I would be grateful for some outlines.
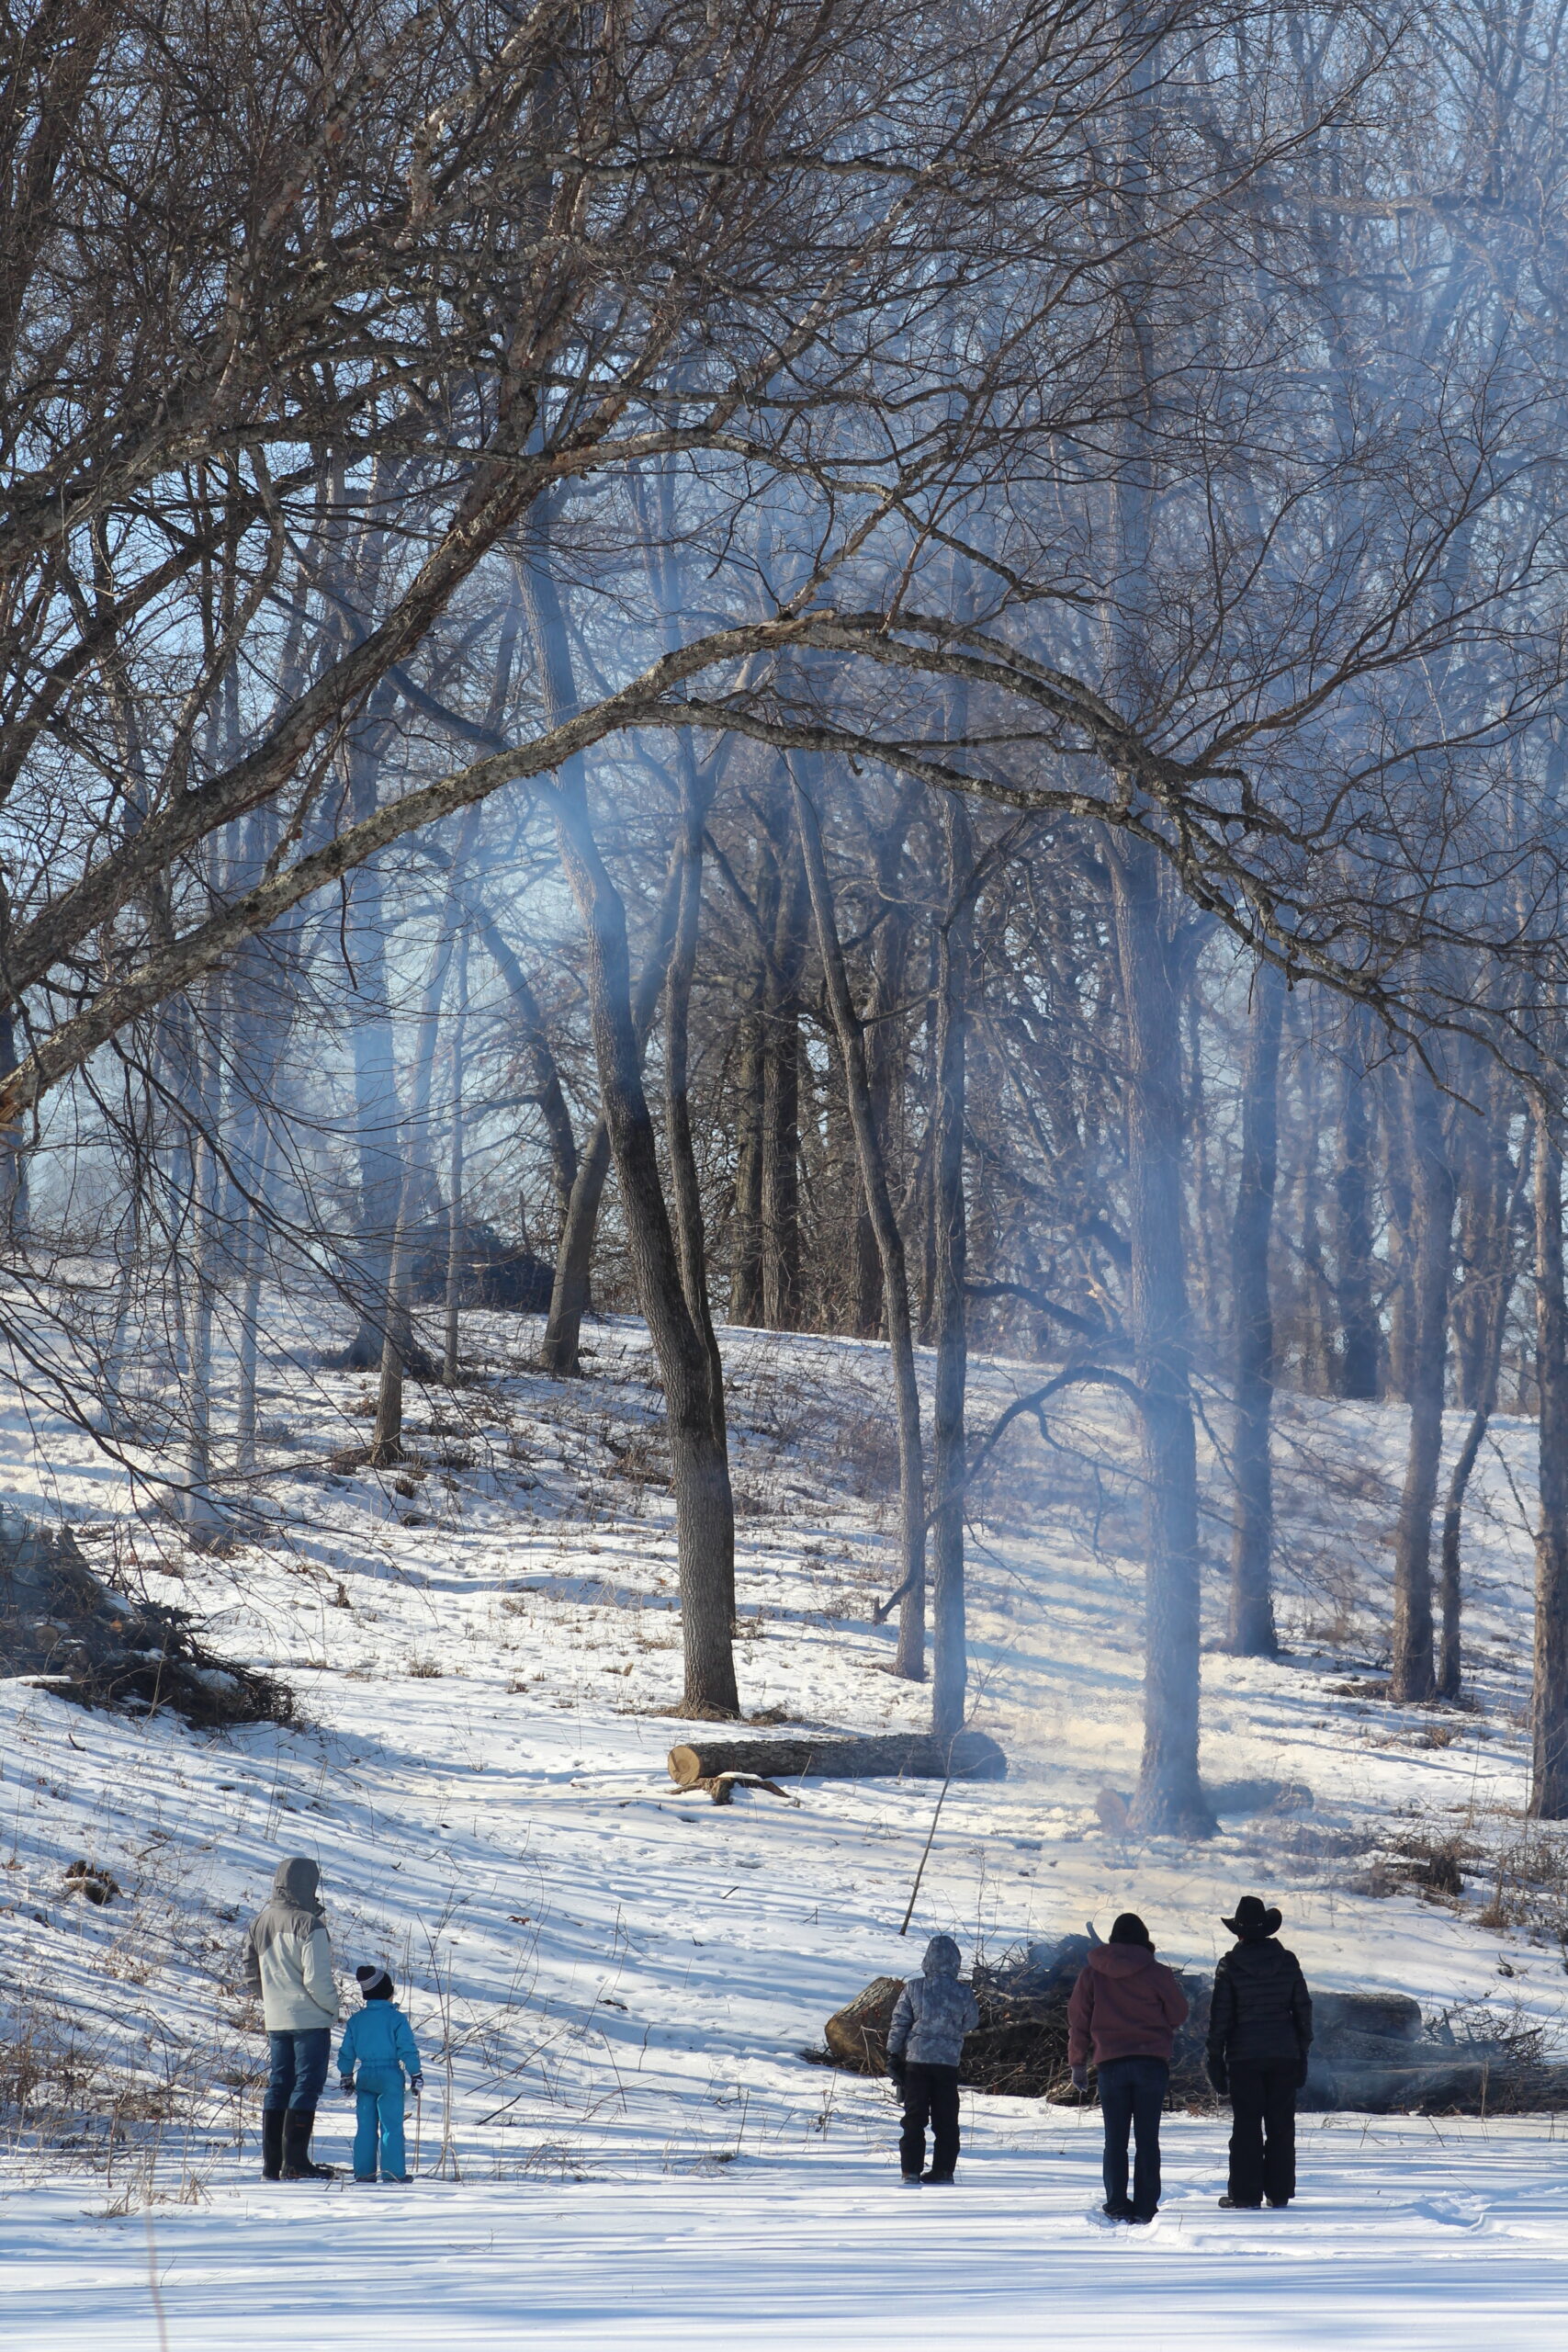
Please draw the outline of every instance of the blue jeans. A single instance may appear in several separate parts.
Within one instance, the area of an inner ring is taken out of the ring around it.
[[[404,2080],[401,2068],[383,2069],[360,2067],[356,2078],[356,2127],[353,2154],[353,2169],[356,2180],[376,2179],[378,2140],[381,2177],[399,2180],[407,2175],[404,2143]]]
[[[1129,2135],[1135,2129],[1136,2149],[1131,2209],[1141,2216],[1153,2217],[1160,2196],[1159,2127],[1170,2072],[1167,2061],[1151,2056],[1131,2056],[1103,2061],[1098,2067],[1098,2088],[1104,2126],[1103,2179],[1107,2204],[1117,2209],[1127,2206]]]
[[[287,2109],[315,2110],[327,2076],[331,2048],[331,2028],[324,2028],[269,2032],[271,2058],[270,2075],[263,2103],[265,2113]]]

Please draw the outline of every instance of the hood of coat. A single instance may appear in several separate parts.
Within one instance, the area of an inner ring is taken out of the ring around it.
[[[1108,1943],[1095,1947],[1090,1953],[1088,1965],[1099,1973],[1111,1978],[1128,1978],[1156,1964],[1156,1953],[1150,1946],[1129,1943]]]
[[[941,1933],[931,1939],[925,1951],[922,1964],[923,1973],[929,1978],[957,1979],[961,1967],[961,1953],[956,1941],[950,1936]]]
[[[314,1921],[324,1917],[324,1908],[320,1898],[320,1867],[313,1859],[303,1856],[291,1856],[280,1861],[275,1872],[272,1892],[274,1901],[310,1915]]]

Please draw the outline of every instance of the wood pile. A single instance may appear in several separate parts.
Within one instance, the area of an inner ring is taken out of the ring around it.
[[[1568,2068],[1546,2063],[1539,2033],[1457,2034],[1443,2021],[1428,2027],[1417,2001],[1404,1994],[1314,1993],[1314,2035],[1308,2081],[1299,2098],[1303,2110],[1435,2114],[1568,2112]],[[1088,1936],[1068,1936],[972,1973],[981,2021],[965,2043],[959,2081],[973,2091],[1050,2099],[1058,2104],[1092,2103],[1094,2076],[1086,2095],[1074,2092],[1068,2076],[1066,2004],[1075,1980],[1091,1948]],[[886,2074],[886,2035],[903,1978],[876,1977],[826,2022],[827,2063],[874,2077]],[[1208,2112],[1221,2108],[1202,2070],[1213,1981],[1211,1973],[1177,1970],[1191,2010],[1173,2049],[1170,2097],[1175,2107]],[[910,1973],[918,1970],[919,1948],[910,1954]]]
[[[290,1721],[293,1706],[288,1691],[266,1674],[215,1658],[205,1650],[186,1612],[112,1591],[95,1575],[68,1527],[33,1521],[8,1508],[0,1508],[0,1675],[29,1680],[62,1698],[85,1705],[127,1706],[144,1712],[166,1707],[197,1726],[215,1728],[265,1720]]]

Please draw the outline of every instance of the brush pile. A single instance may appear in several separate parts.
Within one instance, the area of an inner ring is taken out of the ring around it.
[[[10,1508],[0,1507],[0,1676],[32,1680],[58,1696],[89,1706],[119,1706],[147,1712],[167,1707],[196,1726],[210,1728],[292,1718],[292,1702],[285,1688],[266,1674],[209,1656],[186,1612],[112,1591],[94,1574],[67,1526],[35,1522]]]
[[[1314,2037],[1308,2081],[1299,2098],[1303,2110],[1432,2114],[1568,2112],[1568,2067],[1549,2064],[1539,2030],[1511,2031],[1504,2021],[1475,2011],[1426,2020],[1416,2000],[1398,1993],[1314,1993]],[[1066,2005],[1072,1986],[1091,1949],[1089,1937],[1071,1934],[1054,1942],[1038,1942],[972,1973],[981,2022],[965,2044],[959,2080],[980,2092],[1080,2104],[1095,2096],[1074,2091],[1068,2075]],[[871,2076],[886,2074],[886,2035],[902,1979],[878,1976],[826,2022],[827,2063]],[[1178,2108],[1210,2112],[1218,2106],[1202,2065],[1213,1981],[1209,1973],[1176,1971],[1191,2009],[1173,2050],[1170,2098]]]

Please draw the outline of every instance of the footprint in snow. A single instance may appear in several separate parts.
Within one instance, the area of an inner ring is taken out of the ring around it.
[[[1471,2230],[1482,2229],[1487,2219],[1486,2209],[1467,2200],[1442,2197],[1432,2197],[1417,2200],[1408,2209],[1413,2216],[1427,2219],[1445,2226]]]

